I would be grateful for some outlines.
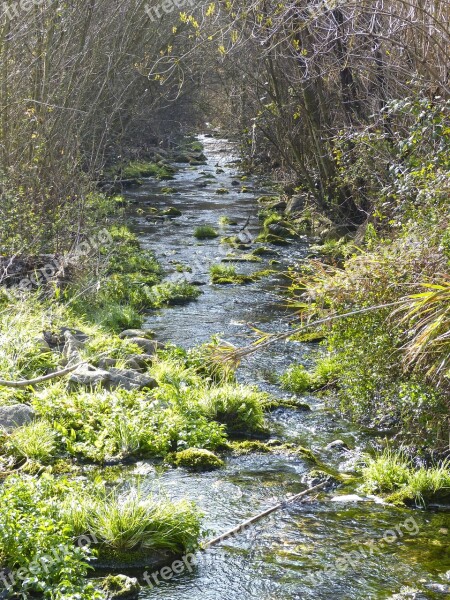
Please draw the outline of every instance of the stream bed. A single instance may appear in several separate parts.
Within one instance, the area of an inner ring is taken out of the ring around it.
[[[449,512],[441,506],[431,511],[409,510],[387,506],[370,498],[343,497],[342,502],[333,496],[353,494],[348,489],[319,495],[299,504],[288,505],[243,533],[208,552],[190,570],[142,589],[140,599],[201,600],[235,600],[248,598],[290,600],[310,599],[345,600],[401,598],[431,599],[450,597],[445,588],[450,585]],[[241,346],[253,340],[250,325],[269,332],[287,329],[290,317],[280,292],[286,283],[281,271],[308,255],[307,239],[281,247],[272,247],[279,255],[264,257],[262,263],[238,263],[237,270],[243,274],[270,267],[271,258],[280,262],[273,275],[252,284],[219,286],[209,283],[209,266],[219,263],[231,249],[220,241],[220,236],[241,235],[243,240],[253,239],[259,230],[257,198],[268,193],[256,179],[242,182],[234,145],[225,140],[200,136],[208,164],[196,166],[180,165],[174,181],[164,182],[146,179],[144,185],[126,192],[132,202],[128,215],[143,247],[152,250],[172,282],[184,278],[198,285],[203,293],[197,301],[151,313],[145,325],[156,333],[157,339],[188,348],[206,342],[214,334]],[[128,475],[152,489],[161,488],[173,499],[187,498],[195,501],[204,515],[204,524],[213,538],[286,497],[306,489],[305,476],[313,466],[302,458],[279,454],[252,454],[228,459],[226,467],[213,473],[193,474],[181,469],[158,472],[151,463],[141,462]],[[268,418],[273,438],[310,447],[320,460],[344,472],[351,472],[351,453],[325,447],[338,438],[358,453],[369,448],[374,436],[341,418],[318,397],[308,396],[302,399],[312,407],[310,412],[278,409]],[[313,361],[317,345],[291,342],[280,343],[246,361],[238,371],[238,380],[256,385],[277,396],[286,395],[273,381],[294,361]],[[196,226],[210,225],[220,232],[219,238],[199,242],[193,235]],[[182,215],[174,219],[153,219],[150,207],[179,209]],[[219,225],[220,217],[228,217],[239,225]],[[189,267],[191,272],[180,273],[180,264]],[[222,187],[229,190],[228,194],[217,194]],[[162,191],[170,185],[170,194]],[[244,184],[250,191],[240,191]]]

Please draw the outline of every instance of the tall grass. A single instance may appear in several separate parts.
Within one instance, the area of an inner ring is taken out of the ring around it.
[[[89,532],[95,535],[101,554],[102,549],[123,551],[137,551],[168,550],[175,553],[193,550],[197,545],[200,535],[200,516],[192,503],[186,501],[174,502],[145,493],[141,488],[135,488],[122,493],[117,490],[109,491],[103,486],[98,486],[91,491],[73,495],[66,500],[62,508],[63,519],[70,525],[76,535],[82,535]]]
[[[24,459],[45,464],[49,462],[54,458],[57,448],[57,444],[56,433],[48,423],[44,421],[37,421],[14,430],[6,439],[5,445],[8,453],[18,459]]]

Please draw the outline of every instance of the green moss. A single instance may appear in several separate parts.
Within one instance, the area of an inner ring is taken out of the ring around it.
[[[214,265],[210,267],[211,282],[214,284],[238,284],[240,285],[256,281],[273,273],[269,270],[255,272],[249,275],[237,273],[234,266]]]
[[[117,600],[125,599],[129,600],[138,596],[141,588],[136,579],[132,579],[123,575],[110,575],[102,581],[102,589],[106,592],[108,599]]]
[[[169,456],[169,461],[177,467],[183,467],[191,469],[195,471],[203,471],[214,470],[223,467],[224,463],[217,455],[210,451],[205,449],[191,448]]]
[[[200,240],[209,239],[213,239],[218,237],[218,233],[217,232],[213,227],[207,226],[200,226],[195,229],[194,236],[195,237]]]
[[[437,466],[416,469],[410,460],[401,452],[396,452],[388,449],[375,458],[369,458],[366,466],[362,471],[364,481],[363,490],[386,494],[389,500],[395,503],[413,502],[417,504],[424,504],[433,501],[450,499],[450,461],[445,461]]]
[[[257,441],[245,440],[247,441],[238,442],[236,441],[231,443],[231,448],[236,454],[245,455],[253,453],[270,453],[274,450],[263,442]]]
[[[170,207],[162,212],[162,215],[170,217],[175,217],[182,216],[183,212],[175,207]]]
[[[216,194],[223,195],[229,194],[231,192],[228,189],[224,188],[220,188],[216,190]]]
[[[139,179],[143,177],[155,177],[161,180],[167,180],[174,179],[173,175],[176,171],[174,168],[168,165],[146,161],[132,161],[125,165],[118,166],[114,168],[113,172],[120,175],[124,179]]]

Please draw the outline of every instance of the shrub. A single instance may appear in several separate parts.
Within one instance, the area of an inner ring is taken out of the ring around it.
[[[73,543],[73,532],[59,516],[56,507],[64,493],[64,481],[58,482],[45,474],[40,479],[11,477],[0,488],[0,554],[2,558],[2,565],[12,570],[21,569],[30,576],[22,579],[13,578],[11,591],[21,597],[30,597],[37,593],[51,600],[72,600],[76,598],[83,600],[99,600],[104,597],[95,590],[93,584],[86,578],[89,570],[88,561],[92,556],[91,549],[76,547]]]

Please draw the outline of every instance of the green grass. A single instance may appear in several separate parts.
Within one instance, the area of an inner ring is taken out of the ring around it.
[[[428,468],[424,466],[417,470],[412,463],[402,452],[387,449],[381,454],[374,458],[369,458],[366,465],[362,472],[364,482],[363,487],[366,491],[378,492],[384,494],[389,494],[388,499],[398,502],[412,501],[419,505],[434,500],[450,498],[450,461],[445,461],[439,465]]]
[[[24,459],[44,464],[51,462],[55,457],[57,449],[56,431],[45,421],[36,421],[36,422],[26,425],[15,430],[6,437],[5,446],[7,453],[13,456],[18,460]]]
[[[272,274],[271,270],[258,271],[251,274],[241,274],[237,272],[235,267],[231,265],[212,265],[210,268],[211,283],[223,285],[232,284],[236,284],[241,285],[257,281],[262,278]]]
[[[234,384],[226,384],[222,386],[205,390],[200,397],[200,405],[208,417],[225,425],[229,433],[244,433],[261,432],[266,430],[263,407],[266,395],[252,387]]]
[[[213,239],[218,237],[218,233],[217,232],[213,227],[207,226],[200,226],[195,229],[194,233],[194,237],[195,237],[200,240]]]
[[[122,493],[117,490],[110,491],[104,486],[98,485],[87,492],[79,489],[66,499],[62,507],[62,518],[78,536],[92,534],[99,540],[96,545],[101,558],[103,551],[134,552],[148,551],[150,557],[151,552],[167,550],[175,554],[192,551],[197,547],[201,533],[200,522],[200,515],[192,503],[186,501],[172,502],[164,498],[159,498],[138,488],[131,489]]]
[[[198,299],[202,292],[197,286],[194,286],[185,281],[180,282],[164,282],[153,287],[149,295],[151,306],[157,308],[166,305],[173,305],[186,303]]]

